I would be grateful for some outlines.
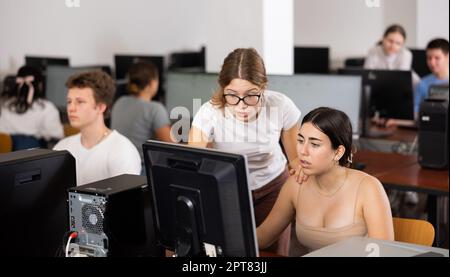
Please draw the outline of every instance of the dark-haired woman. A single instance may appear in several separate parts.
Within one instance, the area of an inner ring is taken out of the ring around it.
[[[267,218],[257,230],[259,248],[263,249],[272,243],[294,218],[296,219],[296,233],[299,241],[309,252],[355,236],[367,236],[371,238],[386,240],[394,240],[392,216],[388,198],[380,182],[375,178],[365,173],[348,168],[352,158],[352,129],[350,121],[346,114],[340,111],[329,108],[319,108],[310,112],[304,117],[298,135],[297,150],[302,170],[309,178],[299,186],[294,176],[291,176],[282,189],[274,207]]]
[[[161,141],[172,142],[170,134],[170,122],[168,114],[164,106],[160,102],[151,101],[158,91],[159,83],[159,73],[156,66],[152,63],[148,62],[140,62],[131,66],[128,72],[128,90],[129,94],[118,99],[113,107],[111,117],[111,127],[127,137],[135,145],[139,152],[143,162],[142,144],[149,139],[156,139]]]
[[[13,136],[13,150],[18,150],[27,148],[45,146],[45,141],[62,138],[64,134],[58,111],[54,104],[44,98],[43,87],[43,77],[41,73],[37,68],[29,66],[24,66],[20,68],[16,77],[16,84],[13,90],[0,98],[0,132],[9,134]]]
[[[299,126],[300,112],[291,99],[278,92],[267,90],[268,81],[263,60],[254,48],[240,48],[231,52],[225,59],[218,80],[219,88],[212,97],[211,101],[205,103],[196,114],[193,121],[189,139],[189,145],[200,147],[208,147],[224,151],[246,155],[248,160],[249,170],[249,186],[252,191],[256,225],[261,224],[271,210],[281,188],[289,176],[288,165],[294,169],[298,167],[298,162],[296,150],[296,133]],[[286,224],[283,234],[278,242],[273,244],[270,250],[282,255],[288,255],[289,247],[290,228]],[[285,156],[280,145],[280,139],[287,156]]]

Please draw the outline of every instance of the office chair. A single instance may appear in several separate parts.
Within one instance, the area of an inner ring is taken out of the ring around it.
[[[434,240],[435,234],[435,230],[432,224],[424,220],[410,219],[393,217],[393,221],[395,238],[395,242],[396,241],[411,243],[428,246],[432,246]]]
[[[11,152],[12,150],[12,140],[10,134],[0,133],[0,153],[4,153]]]

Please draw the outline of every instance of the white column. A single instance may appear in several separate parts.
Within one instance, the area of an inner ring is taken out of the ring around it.
[[[252,47],[258,51],[265,61],[266,67],[268,74],[293,74],[293,0],[225,0],[212,0],[207,1],[206,14],[206,72],[219,72],[224,59],[233,49],[241,47],[245,48]]]

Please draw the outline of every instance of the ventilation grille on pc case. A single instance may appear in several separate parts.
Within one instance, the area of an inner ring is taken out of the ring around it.
[[[92,233],[95,234],[100,235],[103,233],[104,211],[104,205],[90,204],[84,204],[82,207],[82,226],[84,230],[88,233]]]

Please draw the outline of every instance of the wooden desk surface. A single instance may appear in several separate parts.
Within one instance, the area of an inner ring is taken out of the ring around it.
[[[442,170],[424,169],[417,163],[417,156],[413,155],[405,155],[394,153],[387,153],[359,150],[355,155],[354,161],[364,163],[366,167],[362,170],[376,177],[387,187],[393,187],[409,189],[416,191],[439,195],[448,195],[449,189],[449,177],[448,170]]]
[[[363,171],[373,176],[378,177],[383,174],[390,171],[394,168],[405,167],[417,163],[417,157],[410,155],[404,155],[396,153],[376,152],[364,150],[358,150],[355,154],[354,158],[354,162],[363,163],[365,167]]]
[[[374,139],[379,139],[393,141],[401,141],[410,143],[414,142],[415,139],[418,133],[416,129],[400,127],[394,127],[382,128],[374,126],[372,126],[371,129],[373,131],[391,131],[392,133],[393,134],[385,137],[376,138]]]

